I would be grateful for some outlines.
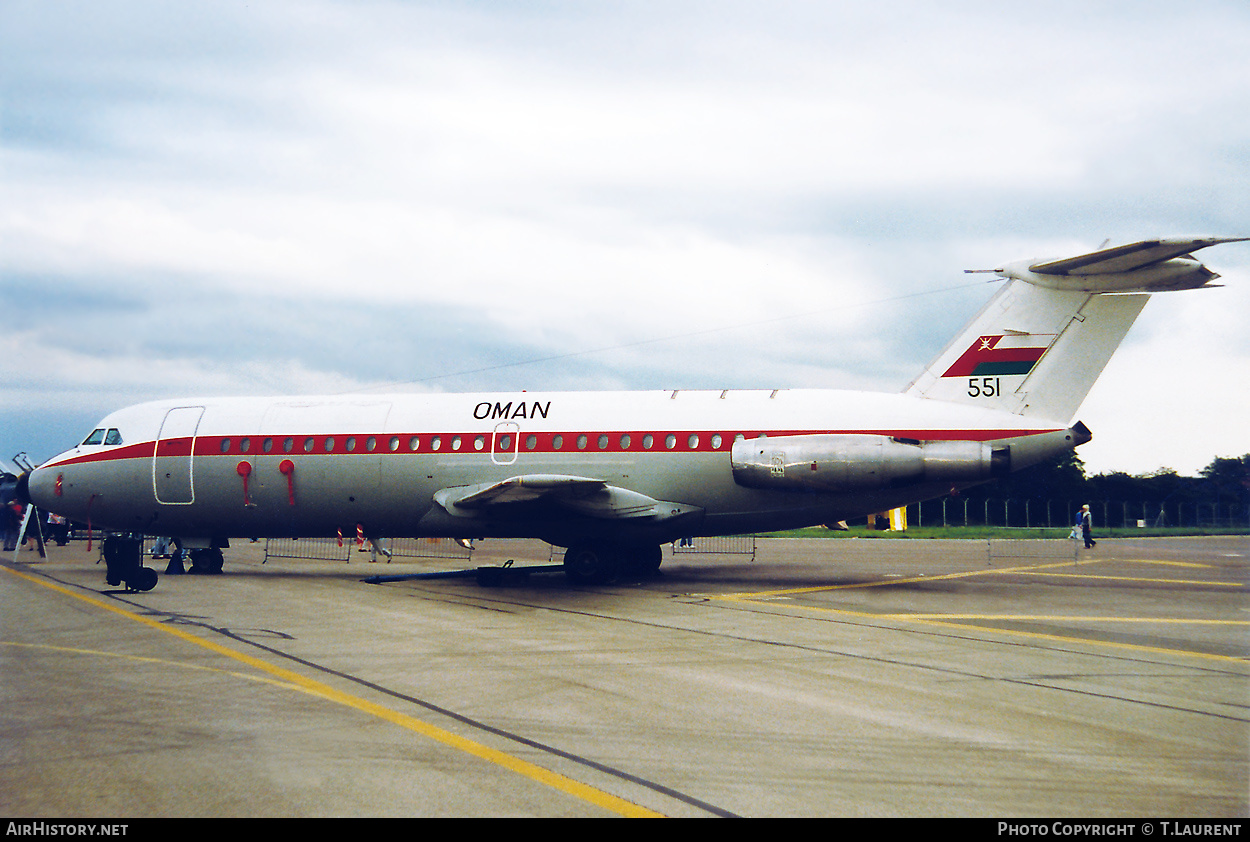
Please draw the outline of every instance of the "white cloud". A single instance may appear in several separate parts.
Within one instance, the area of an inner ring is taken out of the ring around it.
[[[367,382],[489,369],[435,384],[637,387],[657,384],[900,387],[974,311],[978,290],[907,303],[898,296],[966,284],[959,271],[1038,253],[1076,254],[1109,237],[1124,241],[1157,234],[1237,235],[1247,216],[1250,79],[1243,66],[1250,15],[1241,3],[1046,4],[1045,10],[985,3],[925,4],[546,4],[536,7],[419,3],[174,6],[136,2],[77,4],[78,15],[18,2],[0,9],[0,161],[6,199],[0,210],[0,303],[5,319],[39,333],[23,354],[26,375],[0,361],[0,398],[51,414],[72,400],[105,405],[136,392],[174,394],[193,384],[214,391],[355,388]],[[1241,293],[1177,295],[1177,318],[1159,323],[1154,302],[1097,387],[1083,416],[1099,437],[1082,451],[1096,467],[1149,470],[1152,458],[1182,470],[1238,447],[1246,357],[1236,324],[1248,301]],[[94,321],[51,312],[5,284],[111,289],[128,308]],[[1168,394],[1151,423],[1166,435],[1134,437],[1167,369]],[[493,369],[503,360],[562,358],[519,369]],[[1232,245],[1209,253],[1214,267],[1239,259]],[[99,388],[85,394],[72,371],[85,371]],[[60,318],[75,332],[59,339],[46,322]]]
[[[1166,466],[1191,477],[1215,458],[1250,454],[1250,350],[1245,325],[1250,309],[1250,261],[1234,259],[1241,268],[1226,270],[1220,282],[1230,282],[1224,289],[1154,296],[1079,413],[1096,437],[1079,451],[1090,472],[1122,471],[1141,475]],[[1215,251],[1202,253],[1210,265],[1221,265]]]

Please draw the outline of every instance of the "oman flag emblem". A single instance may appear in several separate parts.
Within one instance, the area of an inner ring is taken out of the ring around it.
[[[1025,375],[1029,373],[1055,340],[1056,335],[1016,334],[980,336],[949,368],[941,377],[966,377],[1000,375]]]

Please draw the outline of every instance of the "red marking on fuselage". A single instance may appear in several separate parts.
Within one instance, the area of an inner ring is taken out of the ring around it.
[[[194,443],[194,457],[230,456],[311,458],[330,456],[462,456],[500,454],[551,454],[578,457],[623,453],[728,453],[739,434],[748,439],[808,435],[867,435],[919,441],[991,441],[1048,434],[1063,428],[1043,429],[859,429],[712,431],[618,431],[508,433],[520,439],[503,446],[499,435],[478,431],[472,432],[246,436],[202,436],[160,440],[158,449],[153,441],[115,447],[105,447],[100,451],[72,456],[60,462],[58,466],[130,459],[153,459],[154,449],[159,457],[190,457]],[[577,446],[580,436],[586,436],[584,447]],[[676,440],[670,448],[666,442],[670,435]],[[293,444],[288,451],[283,445],[289,438]],[[246,451],[240,446],[243,440],[250,440]],[[265,440],[271,440],[270,450],[264,450]],[[375,441],[372,450],[366,445],[371,438]],[[606,437],[606,446],[600,446],[600,437]],[[652,441],[650,448],[644,442],[649,435]],[[475,446],[478,439],[483,440],[480,448]],[[355,440],[350,451],[348,440]],[[692,435],[698,439],[691,447]],[[533,435],[533,447],[527,441]]]

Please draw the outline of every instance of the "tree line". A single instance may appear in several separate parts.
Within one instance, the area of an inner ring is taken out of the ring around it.
[[[1071,523],[1079,506],[1089,504],[1101,526],[1106,528],[1135,527],[1143,520],[1147,526],[1250,526],[1250,453],[1237,457],[1217,457],[1194,477],[1182,476],[1168,467],[1141,476],[1118,472],[1087,475],[1082,459],[1074,451],[1053,463],[1043,463],[954,495],[941,506],[937,501],[924,504],[919,514],[925,525],[966,523],[1026,526],[1059,526]]]

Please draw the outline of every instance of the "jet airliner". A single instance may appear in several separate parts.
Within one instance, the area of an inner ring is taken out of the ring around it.
[[[229,538],[355,535],[380,537],[538,538],[565,549],[564,571],[575,583],[609,582],[623,571],[648,572],[660,566],[661,545],[682,537],[740,534],[833,522],[940,496],[1061,455],[1092,438],[1075,416],[1080,404],[1152,293],[1202,288],[1218,277],[1191,254],[1201,248],[1250,238],[1152,239],[1062,259],[1026,260],[990,270],[1005,282],[988,303],[901,394],[822,390],[754,390],[201,398],[162,400],[121,409],[105,417],[81,443],[18,479],[21,493],[40,508],[116,532],[175,536],[197,566],[219,571]],[[155,584],[156,573],[139,566],[126,585],[144,591]]]

